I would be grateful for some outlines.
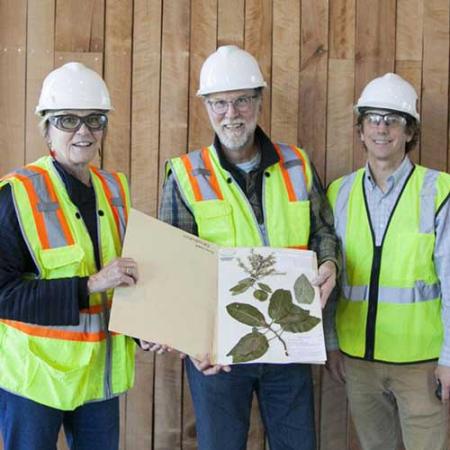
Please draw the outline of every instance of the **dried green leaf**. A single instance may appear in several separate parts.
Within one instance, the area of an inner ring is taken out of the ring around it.
[[[315,294],[314,289],[307,277],[303,274],[297,278],[294,284],[294,292],[296,300],[299,304],[310,304],[313,302]]]
[[[250,326],[259,327],[268,327],[264,315],[256,308],[250,305],[243,303],[230,303],[226,308],[228,313],[235,319],[240,322]]]
[[[276,322],[286,331],[296,333],[304,332],[309,331],[322,321],[318,318],[310,315],[310,312],[299,307],[293,304],[292,307],[288,315]]]
[[[246,291],[254,284],[255,280],[252,278],[246,278],[244,279],[239,281],[238,284],[228,290],[233,293],[231,294],[233,295],[237,295],[245,292]]]
[[[253,295],[257,300],[261,301],[265,301],[267,300],[269,295],[266,291],[262,290],[258,290],[254,291]]]
[[[251,331],[253,332],[242,337],[234,347],[230,351],[226,356],[232,356],[233,360],[231,361],[234,363],[241,363],[245,362],[252,361],[259,358],[265,354],[269,348],[269,344],[266,336],[259,332],[255,330]]]
[[[257,283],[261,290],[266,291],[264,292],[271,293],[272,291],[272,290],[270,286],[264,283],[259,282]]]
[[[281,289],[277,289],[272,295],[270,299],[269,309],[268,311],[271,318],[276,322],[280,320],[288,314],[290,310],[293,305],[292,300],[292,296],[290,291]]]

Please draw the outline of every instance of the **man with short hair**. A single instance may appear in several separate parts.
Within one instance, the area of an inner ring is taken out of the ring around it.
[[[334,379],[345,383],[353,418],[363,450],[397,450],[402,436],[406,450],[447,450],[448,406],[435,397],[436,381],[440,381],[442,401],[447,403],[450,386],[450,220],[450,176],[412,163],[407,154],[417,142],[420,126],[416,92],[408,82],[396,74],[388,73],[371,81],[364,89],[355,107],[359,135],[367,155],[365,167],[332,183],[328,191],[328,197],[334,209],[336,231],[342,244],[344,265],[341,276],[341,290],[336,313],[337,342],[332,335],[327,337],[328,345],[328,366]]]
[[[262,105],[262,90],[266,85],[257,62],[249,53],[235,46],[223,46],[209,56],[202,67],[198,95],[202,97],[212,126],[216,134],[213,145],[171,160],[164,186],[160,214],[161,219],[200,237],[225,247],[253,247],[260,246],[309,248],[317,252],[319,271],[317,283],[320,287],[323,306],[335,284],[336,268],[339,258],[337,241],[333,231],[331,211],[317,176],[305,152],[295,146],[273,143],[257,124]],[[255,363],[226,366],[212,365],[207,354],[202,360],[186,359],[186,367],[196,415],[199,450],[244,450],[246,446],[253,392],[257,394],[271,450],[315,450],[315,444],[312,380],[310,366],[305,364],[287,364],[283,365]]]

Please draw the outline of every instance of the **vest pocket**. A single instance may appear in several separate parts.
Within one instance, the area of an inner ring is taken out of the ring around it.
[[[26,390],[30,392],[30,398],[45,398],[44,403],[56,405],[61,409],[72,408],[83,403],[86,399],[89,384],[89,380],[94,352],[93,346],[84,344],[77,345],[77,343],[60,341],[50,342],[41,342],[29,337],[28,344]]]
[[[236,235],[231,206],[226,202],[222,200],[208,200],[193,203],[192,206],[198,229],[198,233],[199,237],[222,246],[228,247],[232,247],[236,246]]]
[[[84,250],[77,244],[74,245],[42,250],[39,253],[39,260],[45,272],[43,275],[44,278],[51,276],[51,278],[59,278],[76,276],[80,274],[80,265],[85,257]]]

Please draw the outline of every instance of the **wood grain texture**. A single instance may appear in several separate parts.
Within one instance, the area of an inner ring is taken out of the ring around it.
[[[83,52],[87,52],[91,51],[95,52],[103,50],[104,44],[103,40],[104,30],[104,0],[64,0],[56,2],[55,44],[55,50],[60,51]]]
[[[200,70],[203,63],[210,54],[216,50],[217,40],[218,0],[191,0],[191,24],[190,47],[189,94],[189,137],[188,150],[195,150],[212,143],[213,135],[213,131],[209,124],[208,116],[201,97],[196,96],[199,85]]]
[[[328,0],[303,0],[301,4],[301,37],[299,87],[298,136],[297,141],[308,153],[318,172],[319,176],[323,179],[325,172],[326,124],[327,78],[328,46]]]
[[[448,126],[449,62],[449,2],[445,0],[427,0],[424,4],[424,34],[423,73],[422,118],[421,163],[432,168],[443,170],[447,170],[447,153],[441,149],[448,149]]]
[[[38,101],[42,83],[47,74],[54,68],[54,42],[55,34],[54,30],[55,14],[55,0],[28,0],[27,25],[26,100],[26,105],[25,109],[26,117],[25,125],[26,129],[26,163],[34,161],[41,156],[47,153],[47,146],[44,139],[41,135],[37,125],[39,120],[34,112]]]
[[[131,186],[132,200],[135,207],[146,213],[156,216],[159,183],[158,172],[159,150],[159,124],[161,61],[161,25],[162,5],[161,1],[135,0],[134,5],[134,16],[132,96],[131,173]]]
[[[27,1],[3,0],[0,3],[0,16],[1,20],[0,33],[0,128],[0,144],[2,151],[2,157],[0,161],[0,167],[2,174],[6,173],[22,165],[25,161],[25,103],[26,71],[27,33],[26,26],[27,16],[26,11]]]
[[[267,86],[263,91],[262,111],[260,117],[259,123],[266,133],[270,136],[271,132],[271,77],[272,55],[272,0],[246,0],[245,21],[245,49],[253,55],[257,59]]]
[[[130,172],[131,110],[131,99],[130,95],[131,89],[132,59],[131,55],[132,43],[133,0],[107,0],[105,13],[106,19],[105,27],[106,31],[104,69],[104,78],[109,90],[114,110],[109,115],[109,126],[103,148],[103,167],[110,170],[122,171],[129,177]]]
[[[244,20],[245,0],[218,0],[218,29],[217,34],[218,42],[218,46],[231,44],[243,47],[244,45]]]
[[[410,154],[413,161],[444,170],[449,168],[450,141],[449,136],[449,0],[443,0],[164,0],[0,0],[0,142],[2,150],[0,169],[2,174],[46,152],[45,144],[38,133],[34,110],[42,81],[49,71],[69,61],[80,61],[104,76],[109,86],[116,111],[112,113],[103,162],[106,168],[125,171],[129,175],[133,202],[137,208],[155,216],[163,177],[163,164],[166,159],[211,143],[213,134],[201,99],[196,96],[200,69],[204,59],[221,44],[239,44],[257,57],[268,86],[264,93],[260,123],[273,139],[305,144],[326,183],[364,164],[365,155],[354,129],[353,106],[367,81],[388,71],[395,71],[413,84],[419,94],[419,107],[422,118],[422,137],[419,147]],[[195,421],[190,395],[181,364],[176,355],[159,357],[138,351],[136,363],[136,386],[121,401],[121,450],[196,450]],[[317,367],[314,372],[317,437],[320,450],[360,450],[342,389]],[[252,413],[248,450],[269,450],[255,403]],[[61,432],[58,450],[68,450]]]
[[[296,0],[273,0],[273,23],[272,72],[272,98],[271,121],[271,135],[273,140],[292,144],[297,144],[297,135],[299,116],[299,108],[298,104],[299,92],[300,40],[300,3]]]

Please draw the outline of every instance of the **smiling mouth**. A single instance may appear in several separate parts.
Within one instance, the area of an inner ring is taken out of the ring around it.
[[[81,141],[83,142],[79,142],[72,144],[73,146],[81,148],[87,148],[93,145],[93,142],[85,141]]]

